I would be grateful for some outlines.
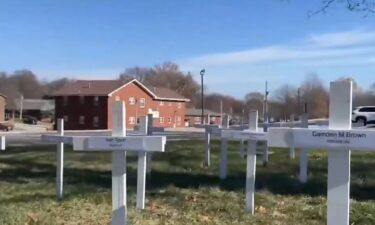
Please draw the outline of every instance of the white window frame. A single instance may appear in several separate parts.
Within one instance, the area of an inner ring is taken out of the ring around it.
[[[179,110],[182,106],[181,102],[178,102],[177,104],[177,108],[179,108]]]
[[[160,124],[164,124],[164,117],[159,117],[159,122]]]
[[[85,102],[85,96],[79,96],[79,104],[83,105]]]
[[[94,96],[94,106],[98,106],[99,104],[99,96]]]
[[[135,117],[132,116],[128,118],[129,124],[135,124],[136,120],[135,122]]]
[[[136,101],[134,97],[129,97],[128,102],[129,100],[129,105],[135,105]]]
[[[159,104],[160,106],[164,106],[164,101],[160,101]]]
[[[145,108],[145,104],[146,104],[145,98],[140,98],[139,101],[140,108]]]
[[[68,104],[68,96],[63,96],[63,106],[67,106]]]
[[[93,119],[93,127],[99,127],[99,116],[94,116]]]
[[[85,116],[79,116],[79,123],[80,125],[84,125],[85,123]]]

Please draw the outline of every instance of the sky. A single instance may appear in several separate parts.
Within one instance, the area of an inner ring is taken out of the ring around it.
[[[322,0],[183,0],[64,0],[60,1],[52,0],[0,0],[0,71],[11,72],[22,69],[32,70],[40,79],[49,80],[65,77],[80,79],[114,79],[127,68],[137,66],[148,67],[168,61],[177,62],[183,71],[192,73],[195,79],[200,82],[199,71],[204,67],[206,71],[204,79],[208,92],[216,92],[241,98],[248,92],[263,91],[265,80],[269,82],[271,93],[284,84],[299,86],[308,74],[318,74],[326,86],[332,81],[340,77],[352,77],[364,88],[368,88],[375,80],[375,15],[367,15],[350,12],[341,5],[333,5],[326,13],[308,17],[309,12],[320,8]]]

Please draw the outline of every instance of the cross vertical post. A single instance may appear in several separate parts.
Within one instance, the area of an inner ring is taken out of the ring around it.
[[[57,153],[56,161],[57,159],[56,167],[57,165],[56,172],[56,194],[58,199],[61,199],[63,196],[63,180],[64,160],[64,143],[62,142],[58,143],[57,144],[57,150],[56,155]],[[62,119],[58,119],[57,122],[57,127],[58,135],[60,136],[64,136],[64,120]]]
[[[220,179],[222,180],[226,179],[227,175],[227,153],[228,143],[228,139],[226,138],[221,137],[220,156]],[[223,129],[228,129],[229,127],[229,123],[230,117],[229,115],[225,115],[223,123]]]
[[[211,151],[210,153],[210,140],[211,136],[210,132],[210,128],[211,127],[207,126],[205,128],[205,165],[209,167],[210,167],[210,157],[211,159],[210,155]]]
[[[290,159],[294,159],[295,157],[295,149],[293,145],[291,148],[290,146],[289,153],[289,157]],[[294,122],[295,118],[293,114],[291,115],[290,116],[290,127],[293,128],[294,126]]]
[[[145,207],[145,199],[146,179],[146,170],[147,156],[147,152],[143,151],[139,151],[141,152],[138,152],[138,158],[137,179],[137,191],[136,204],[136,208],[140,209],[144,209]],[[144,117],[140,117],[140,124],[139,122],[140,131],[143,135],[147,135],[148,129],[148,118],[149,117],[145,116]]]
[[[111,224],[114,225],[127,224],[127,216],[126,193],[126,151],[112,151],[112,215],[112,220]],[[126,114],[124,102],[120,101],[115,101],[112,106],[112,136],[117,136],[126,137]]]
[[[252,214],[254,214],[254,199],[255,185],[256,163],[256,153],[257,141],[255,140],[248,140],[247,155],[247,160],[246,181],[246,211]],[[249,115],[249,130],[256,132],[258,131],[258,111],[251,111]]]
[[[0,150],[5,150],[5,136],[0,136]]]
[[[332,149],[328,151],[328,182],[327,217],[327,225],[349,225],[350,191],[350,159],[351,151],[348,149],[336,150],[338,149]],[[352,82],[332,82],[330,85],[330,96],[329,119],[329,129],[351,129],[352,91]]]
[[[151,113],[147,114],[147,125],[148,123],[147,128],[147,135],[152,135],[153,131],[152,132],[153,126],[153,115],[154,114]],[[152,154],[150,151],[147,155],[147,159],[146,170],[148,175],[150,176],[151,172]]]
[[[299,180],[301,183],[305,183],[307,182],[308,172],[308,149],[306,148],[301,148],[300,153],[300,162],[299,160],[300,167],[299,176]],[[301,127],[304,128],[308,128],[308,116],[306,112],[305,114],[301,116]]]

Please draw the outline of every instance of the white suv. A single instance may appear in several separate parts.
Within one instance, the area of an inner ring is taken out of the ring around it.
[[[362,124],[365,126],[370,122],[375,122],[375,106],[363,106],[359,107],[356,107],[352,112],[352,122],[354,122]]]

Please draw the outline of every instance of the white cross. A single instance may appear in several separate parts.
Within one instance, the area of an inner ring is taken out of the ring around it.
[[[270,129],[269,134],[269,146],[274,147],[284,147],[288,148],[292,146],[303,148],[324,148],[328,149],[328,176],[327,225],[349,225],[350,193],[350,159],[351,149],[356,150],[360,150],[375,151],[375,131],[365,130],[351,130],[352,104],[352,82],[332,82],[330,86],[329,128],[329,129],[288,128]]]
[[[56,158],[57,162],[56,163],[56,194],[58,199],[61,199],[63,196],[63,181],[64,159],[64,144],[72,144],[72,137],[70,137],[64,136],[64,120],[62,119],[58,119],[57,122],[57,130],[58,134],[56,135],[42,135],[41,138],[43,142],[53,143],[57,145]]]
[[[248,141],[247,153],[247,157],[246,182],[246,211],[254,214],[254,199],[255,185],[256,163],[256,149],[258,140],[263,142],[267,140],[267,133],[258,131],[258,111],[251,111],[249,115],[249,129],[244,131],[226,130],[222,130],[222,137],[227,140],[229,139],[244,140]],[[221,174],[221,178],[222,177],[226,176],[226,166],[220,172],[225,174]],[[226,164],[226,156],[224,160]]]
[[[224,129],[229,129],[229,123],[230,117],[229,115],[225,115],[224,120],[223,119],[221,127],[217,125],[209,125],[211,124],[205,125],[198,125],[195,127],[201,127],[205,128],[205,165],[210,166],[211,162],[211,135],[220,135],[221,137],[221,131]],[[226,151],[227,145],[226,146],[225,140],[221,139],[221,152]]]
[[[137,187],[137,196],[136,207],[139,209],[144,209],[145,207],[145,199],[146,179],[146,173],[150,173],[151,172],[151,168],[152,152],[148,153],[144,151],[139,151],[138,154]],[[152,114],[148,114],[147,116],[140,117],[139,128],[139,132],[144,135],[148,135],[150,136],[155,132],[164,132],[164,128],[160,128],[152,127],[153,121],[153,115]]]
[[[5,136],[0,136],[0,150],[5,150]]]
[[[99,136],[97,137],[73,137],[73,149],[76,151],[111,151],[112,157],[112,225],[120,225],[127,224],[126,190],[126,151],[147,152],[163,152],[165,148],[166,138],[165,136],[132,136],[126,137],[126,124],[125,107],[124,102],[117,101],[113,103],[112,116],[112,137]],[[146,168],[143,165],[143,170]]]

